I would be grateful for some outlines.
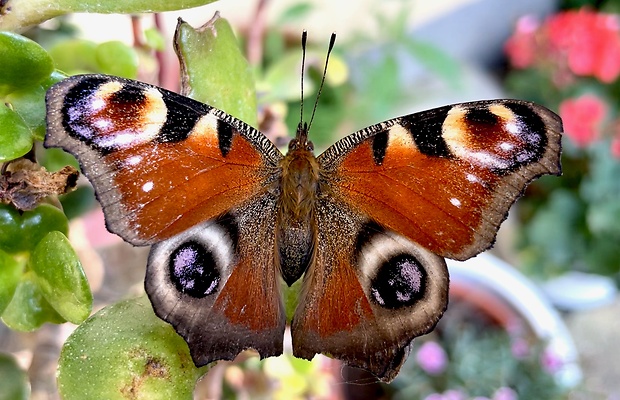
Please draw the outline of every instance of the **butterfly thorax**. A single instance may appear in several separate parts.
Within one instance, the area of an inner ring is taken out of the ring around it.
[[[277,247],[284,280],[290,285],[296,281],[303,274],[312,258],[316,236],[315,207],[319,177],[319,165],[313,153],[312,143],[298,134],[298,137],[292,140],[289,146],[289,151],[280,164],[281,169],[280,196],[278,218]]]

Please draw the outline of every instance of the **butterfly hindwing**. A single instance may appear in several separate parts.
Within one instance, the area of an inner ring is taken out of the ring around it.
[[[108,229],[135,245],[152,244],[180,233],[197,224],[221,214],[264,190],[270,182],[278,178],[277,164],[283,156],[264,135],[240,121],[217,109],[183,96],[140,82],[102,75],[82,75],[69,78],[52,87],[47,93],[48,115],[48,133],[44,144],[49,147],[61,147],[75,155],[79,160],[83,171],[92,183],[105,213]]]
[[[295,356],[311,359],[315,353],[328,354],[352,366],[367,369],[382,380],[392,381],[409,352],[409,348],[413,339],[432,330],[446,308],[448,299],[448,274],[444,259],[434,254],[393,231],[388,230],[342,203],[326,197],[317,204],[318,244],[314,261],[306,273],[302,294],[292,324],[293,350]]]
[[[334,195],[369,217],[441,256],[462,260],[474,256],[492,245],[499,225],[506,217],[509,208],[531,180],[543,174],[560,174],[559,154],[562,126],[559,117],[545,108],[532,103],[515,100],[492,100],[453,105],[409,115],[372,126],[342,139],[318,157]]]
[[[276,266],[274,247],[276,198],[268,192],[253,201],[212,220],[202,223],[179,235],[152,246],[147,267],[145,286],[148,295],[158,316],[172,324],[180,335],[187,341],[194,361],[197,365],[204,365],[214,361],[224,359],[231,360],[240,352],[249,348],[257,350],[263,357],[282,355],[285,320],[279,287],[280,280]]]

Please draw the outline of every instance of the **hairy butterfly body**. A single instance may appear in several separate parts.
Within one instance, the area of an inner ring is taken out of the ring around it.
[[[282,280],[289,285],[303,277],[299,301],[291,325],[294,355],[308,359],[321,352],[368,370],[384,381],[392,381],[407,356],[413,339],[432,330],[447,306],[449,277],[443,257],[465,260],[489,248],[509,208],[531,180],[543,174],[559,174],[561,120],[545,107],[517,100],[495,100],[458,104],[400,117],[364,129],[340,140],[317,157],[302,125],[285,156],[259,131],[221,111],[178,94],[140,82],[102,75],[83,75],[69,78],[51,88],[47,95],[48,113],[46,147],[60,147],[75,155],[93,185],[105,213],[107,228],[134,245],[151,245],[145,287],[157,315],[172,324],[188,344],[195,363],[200,366],[221,359],[231,359],[244,349],[255,348],[263,358],[282,354],[286,321],[280,290]]]

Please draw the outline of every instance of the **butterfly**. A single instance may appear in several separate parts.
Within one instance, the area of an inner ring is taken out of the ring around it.
[[[234,357],[250,347],[264,357],[281,355],[287,321],[281,293],[282,282],[291,285],[302,278],[297,308],[290,323],[294,356],[309,359],[320,352],[367,370],[385,382],[393,380],[410,351],[413,339],[432,330],[447,307],[449,279],[444,257],[465,260],[492,246],[499,226],[528,183],[544,174],[560,175],[561,119],[540,105],[518,100],[491,100],[450,105],[396,118],[367,127],[340,140],[316,157],[306,124],[300,126],[285,155],[258,130],[214,107],[149,84],[105,75],[78,75],[63,80],[48,90],[46,147],[60,147],[76,156],[96,191],[109,230],[135,246],[151,245],[144,287],[158,316],[171,324],[186,341],[196,366]]]

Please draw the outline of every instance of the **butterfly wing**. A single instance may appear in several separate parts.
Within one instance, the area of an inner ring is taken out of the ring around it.
[[[448,300],[448,273],[444,259],[397,233],[383,227],[341,201],[324,197],[317,206],[318,242],[313,263],[306,272],[302,294],[291,326],[294,356],[310,359],[317,353],[328,354],[352,366],[366,369],[387,383],[394,378],[408,355],[412,339],[432,330],[445,310]]]
[[[148,260],[145,287],[158,316],[172,324],[188,344],[195,365],[204,365],[217,360],[225,359],[232,360],[240,351],[250,348],[257,350],[262,357],[282,355],[285,319],[279,286],[280,280],[276,267],[274,237],[277,199],[270,193],[266,193],[251,202],[234,209],[217,218],[198,225],[185,232],[153,246]]]
[[[500,224],[506,217],[509,209],[530,181],[544,174],[560,174],[561,120],[556,114],[541,106],[519,100],[493,100],[447,106],[398,118],[367,128],[341,140],[318,157],[320,164],[330,178],[330,187],[334,195],[381,224],[399,233],[441,256],[461,260],[469,258],[490,247],[493,243]]]
[[[101,75],[83,75],[69,78],[52,87],[47,95],[48,131],[45,141],[46,147],[62,147],[77,157],[85,174],[91,181],[104,211],[108,229],[135,245],[153,244],[149,258],[145,286],[156,313],[174,326],[187,341],[195,363],[201,365],[220,359],[232,359],[243,349],[254,348],[264,356],[281,354],[285,320],[281,302],[274,251],[275,197],[272,184],[279,179],[278,163],[283,156],[264,135],[240,121],[214,108],[177,94],[139,82]]]
[[[47,121],[48,131],[45,141],[46,147],[61,147],[77,157],[84,173],[92,183],[105,214],[108,229],[135,245],[149,245],[176,235],[199,223],[217,216],[261,192],[273,181],[279,179],[277,166],[282,156],[275,146],[258,131],[217,109],[169,91],[139,82],[103,75],[83,75],[69,78],[52,87],[47,94],[48,117]]]
[[[306,274],[303,293],[292,324],[294,355],[311,359],[315,353],[326,353],[357,367],[365,368],[384,381],[393,380],[407,355],[413,338],[431,330],[446,308],[448,295],[448,274],[442,257],[466,259],[492,246],[498,227],[512,204],[531,180],[544,173],[558,174],[561,125],[559,117],[542,107],[521,101],[501,100],[448,106],[391,120],[365,129],[341,140],[318,157],[322,179],[317,216],[318,234],[316,257]]]

